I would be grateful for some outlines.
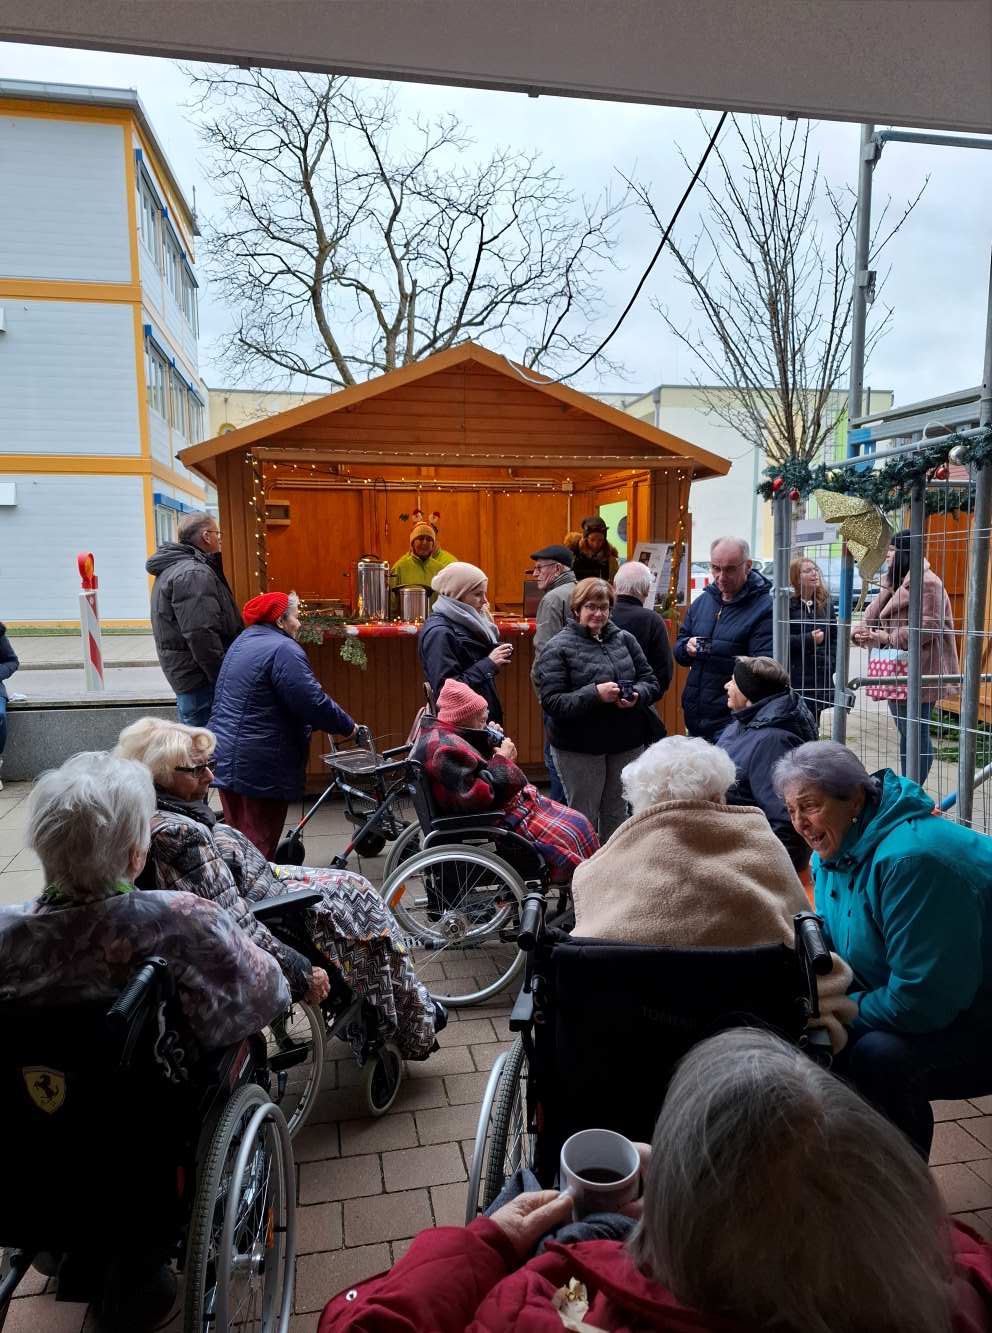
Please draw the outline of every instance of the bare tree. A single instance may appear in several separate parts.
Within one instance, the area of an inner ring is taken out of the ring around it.
[[[776,464],[791,458],[813,462],[847,407],[838,391],[846,383],[854,286],[853,260],[856,201],[850,190],[831,187],[812,152],[810,122],[731,119],[733,148],[717,147],[717,177],[701,179],[707,212],[692,243],[684,249],[669,241],[679,279],[690,288],[702,317],[699,330],[681,327],[656,303],[670,330],[699,358],[712,384],[734,393],[709,392],[708,408]],[[890,228],[883,209],[870,245],[872,263],[915,206],[919,193]],[[868,325],[866,354],[885,330],[891,309]],[[663,226],[646,186],[634,187],[660,230]]]
[[[592,202],[578,199],[536,155],[501,149],[478,161],[466,130],[454,115],[429,122],[401,117],[390,89],[341,78],[250,69],[193,67],[186,70],[193,88],[193,108],[221,205],[205,231],[205,247],[213,282],[237,315],[237,328],[223,341],[222,358],[232,375],[281,373],[342,386],[415,361],[470,337],[507,344],[529,366],[551,369],[595,347],[590,331],[602,299],[596,276],[613,260],[618,216],[629,200],[603,196]]]

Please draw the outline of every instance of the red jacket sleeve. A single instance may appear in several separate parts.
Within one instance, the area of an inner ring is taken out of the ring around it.
[[[487,1293],[518,1264],[515,1254],[505,1234],[488,1219],[480,1218],[465,1228],[438,1228],[421,1233],[392,1269],[334,1297],[324,1309],[317,1333],[463,1333]]]

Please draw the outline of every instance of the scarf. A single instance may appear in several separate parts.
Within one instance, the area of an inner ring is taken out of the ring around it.
[[[48,885],[39,896],[39,903],[44,908],[57,908],[87,905],[120,895],[131,893],[134,889],[134,884],[119,879],[111,884],[106,884],[89,890],[67,894],[63,888],[56,884]]]
[[[192,819],[210,829],[220,820],[220,816],[210,808],[205,800],[187,801],[156,786],[155,790],[158,810],[166,812],[179,814]]]
[[[483,643],[495,646],[499,641],[499,632],[494,623],[480,612],[466,603],[457,600],[445,594],[438,594],[433,609],[434,613],[439,614],[468,630],[473,637]]]

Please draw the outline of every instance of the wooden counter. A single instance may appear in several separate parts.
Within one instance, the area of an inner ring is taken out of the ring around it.
[[[340,659],[341,636],[328,634],[322,644],[304,644],[317,677],[328,694],[356,720],[369,726],[383,749],[403,743],[424,700],[422,671],[417,651],[416,626],[390,624],[348,627],[361,638],[369,663],[364,670]],[[530,680],[533,657],[533,621],[498,620],[502,638],[515,644],[513,660],[495,678],[503,705],[505,729],[518,748],[518,762],[531,779],[544,780],[542,711]],[[320,757],[329,748],[326,736],[317,732],[312,740],[307,774],[309,790],[320,791],[327,785],[328,772]],[[670,734],[683,729],[677,703],[685,673],[679,668],[659,711]]]

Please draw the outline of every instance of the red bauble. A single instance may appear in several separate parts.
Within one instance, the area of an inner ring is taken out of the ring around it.
[[[783,484],[783,478],[779,476],[774,478],[772,481],[772,489],[774,493],[777,493],[781,488]]]
[[[796,502],[801,498],[800,491],[796,488],[792,488],[789,493],[789,497],[791,501]]]
[[[948,476],[948,468],[947,464],[940,464],[935,470],[933,474],[935,479],[940,480],[946,480]]]

